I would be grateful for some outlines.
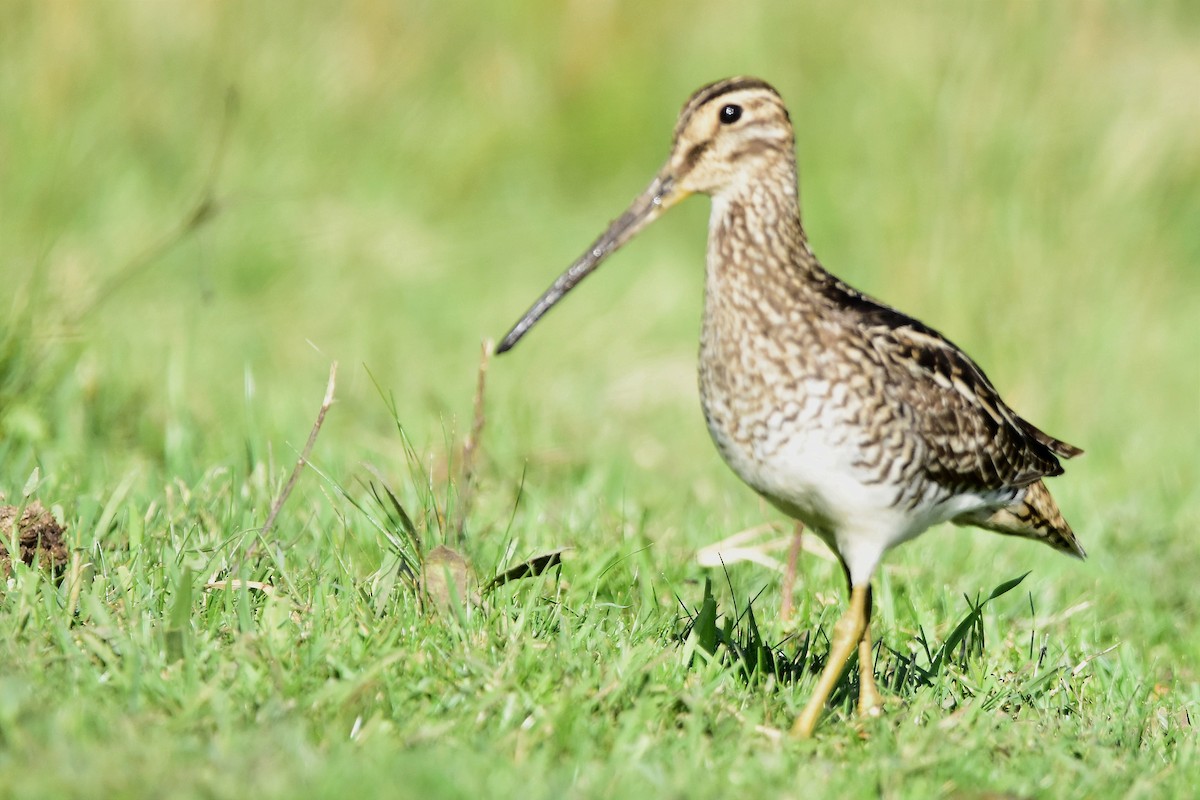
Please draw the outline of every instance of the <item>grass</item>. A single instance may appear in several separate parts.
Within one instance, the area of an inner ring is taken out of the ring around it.
[[[1200,650],[1194,586],[1197,572],[1200,294],[1199,16],[1187,2],[1144,7],[1116,2],[1025,5],[759,3],[733,15],[727,4],[352,4],[342,8],[191,3],[4,4],[0,23],[0,493],[15,506],[37,498],[66,524],[73,557],[61,580],[18,563],[0,598],[0,783],[6,796],[632,796],[1106,797],[1190,796],[1196,772]],[[1021,413],[1088,451],[1052,487],[1092,557],[1082,565],[1032,544],[953,529],[934,531],[890,555],[876,587],[879,666],[892,699],[882,720],[863,724],[849,712],[853,672],[812,743],[780,738],[812,687],[808,670],[747,672],[728,651],[819,656],[845,597],[838,568],[806,556],[795,632],[778,624],[778,575],[748,562],[714,574],[695,563],[698,548],[778,517],[733,479],[711,448],[695,403],[694,360],[706,203],[694,199],[638,239],[488,372],[485,425],[463,480],[480,339],[498,335],[654,173],[686,94],[707,80],[743,71],[772,79],[788,99],[797,125],[806,225],[824,262],[839,275],[937,326],[974,355]],[[496,587],[469,613],[422,611],[404,557],[443,544],[468,555],[477,584],[538,554],[570,546],[559,567]],[[333,360],[341,364],[336,395],[306,469],[266,536],[262,529],[304,445]],[[709,598],[713,659],[686,633]],[[902,664],[928,666],[963,631],[925,681],[903,677]],[[994,588],[1028,572],[1022,583],[975,610]]]

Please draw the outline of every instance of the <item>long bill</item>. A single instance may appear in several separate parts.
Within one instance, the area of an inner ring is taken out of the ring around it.
[[[542,316],[584,278],[598,267],[607,257],[669,208],[687,196],[690,192],[677,188],[673,177],[660,173],[643,193],[635,199],[624,213],[610,224],[606,231],[552,284],[505,336],[497,348],[497,353],[503,353],[512,348],[534,325]]]

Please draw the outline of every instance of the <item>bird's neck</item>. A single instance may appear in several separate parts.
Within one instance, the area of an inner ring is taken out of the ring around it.
[[[713,196],[708,241],[706,293],[710,302],[722,298],[739,301],[739,305],[775,304],[783,296],[791,297],[793,302],[802,299],[806,288],[821,283],[826,274],[809,247],[800,218],[795,164],[783,162],[759,174],[752,180],[737,184]]]

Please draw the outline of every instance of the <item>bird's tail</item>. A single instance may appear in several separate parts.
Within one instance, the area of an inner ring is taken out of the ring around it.
[[[989,513],[984,511],[958,518],[956,522],[972,525],[1000,533],[1041,541],[1060,551],[1081,559],[1086,558],[1086,553],[1043,482],[1039,480],[1027,487],[1021,497],[1009,505]]]

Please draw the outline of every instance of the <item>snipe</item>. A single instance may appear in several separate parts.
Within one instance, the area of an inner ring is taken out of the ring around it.
[[[884,552],[945,520],[1044,542],[1081,559],[1085,554],[1041,479],[1063,472],[1059,461],[1083,452],[1041,431],[1009,409],[979,366],[935,330],[851,288],[825,270],[810,250],[799,215],[793,129],[781,96],[763,80],[739,76],[711,84],[692,94],[679,115],[669,159],[650,185],[532,307],[501,342],[498,352],[509,350],[544,313],[615,250],[673,205],[694,192],[711,196],[699,378],[702,407],[713,441],[730,467],[760,495],[819,535],[839,557],[850,587],[850,606],[836,624],[831,650],[812,697],[795,722],[792,733],[809,737],[842,671],[857,648],[860,660],[859,713],[877,714],[882,704],[871,670],[871,579]]]

